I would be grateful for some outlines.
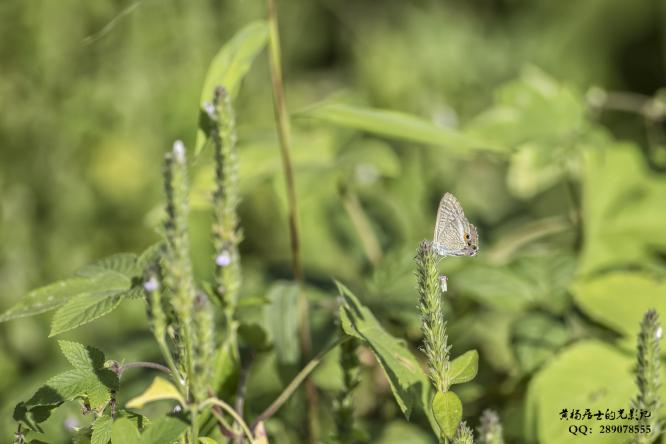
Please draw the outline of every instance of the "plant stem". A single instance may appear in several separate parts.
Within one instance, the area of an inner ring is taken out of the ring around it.
[[[146,362],[141,361],[137,362],[133,362],[121,365],[118,372],[119,376],[123,374],[125,370],[129,369],[138,368],[147,368],[159,370],[167,374],[171,374],[171,370],[167,367],[161,364],[150,362]]]
[[[298,387],[309,375],[317,366],[321,361],[325,355],[337,346],[352,338],[347,336],[339,338],[324,349],[303,368],[283,391],[268,408],[263,411],[251,424],[252,430],[259,423],[266,420],[276,413],[279,409],[289,398]]]
[[[240,417],[232,407],[223,401],[217,398],[208,398],[199,405],[203,408],[208,405],[215,405],[220,407],[230,415],[241,427],[243,431],[251,444],[254,440],[253,435],[250,429],[243,419],[244,418]],[[214,416],[218,417],[219,414],[212,409]],[[220,420],[224,423],[226,422],[223,418],[217,418]]]
[[[269,60],[275,116],[283,168],[286,182],[289,226],[292,258],[292,269],[295,281],[299,284],[299,338],[302,360],[308,359],[311,354],[311,344],[308,301],[302,287],[304,277],[300,251],[299,222],[299,214],[294,175],[290,152],[291,148],[291,133],[283,85],[278,22],[276,0],[267,0],[269,35]],[[309,431],[309,442],[314,444],[318,441],[319,429],[317,409],[317,392],[312,380],[306,379],[305,384],[307,403]]]

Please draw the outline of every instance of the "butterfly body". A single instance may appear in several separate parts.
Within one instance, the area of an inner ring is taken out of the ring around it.
[[[458,200],[450,193],[446,193],[442,198],[439,205],[432,247],[435,252],[441,256],[475,256],[478,252],[478,234],[475,226],[468,221]]]

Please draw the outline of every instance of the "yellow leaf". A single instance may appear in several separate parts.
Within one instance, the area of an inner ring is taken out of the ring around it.
[[[185,402],[182,396],[176,387],[168,381],[160,377],[156,377],[150,386],[140,395],[127,402],[126,407],[131,408],[141,408],[147,403],[160,400],[171,399],[177,400],[180,404],[185,405]]]

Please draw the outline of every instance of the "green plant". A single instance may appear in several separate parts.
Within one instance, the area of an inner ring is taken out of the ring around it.
[[[662,405],[662,399],[659,391],[661,386],[660,343],[663,334],[657,311],[653,309],[646,312],[641,322],[637,342],[636,382],[638,389],[638,395],[632,402],[632,406],[639,417],[639,424],[649,427],[649,432],[635,435],[633,442],[642,444],[654,442],[660,435],[662,427],[662,421],[658,415]]]

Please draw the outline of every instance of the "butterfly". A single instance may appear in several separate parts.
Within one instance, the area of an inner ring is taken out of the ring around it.
[[[478,252],[478,236],[476,227],[468,221],[464,214],[461,204],[451,193],[446,193],[442,198],[439,205],[432,246],[434,251],[441,256],[475,256]]]

